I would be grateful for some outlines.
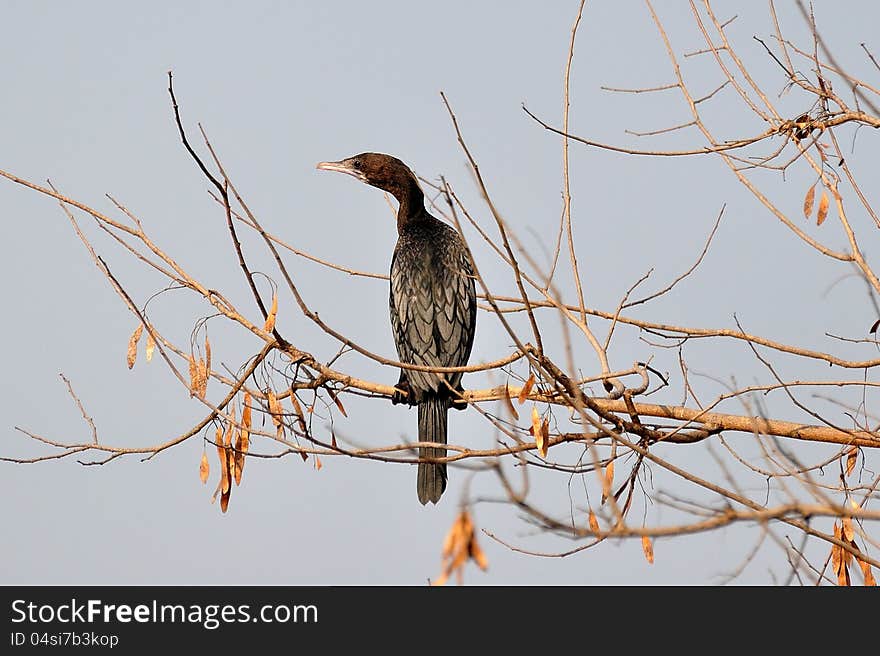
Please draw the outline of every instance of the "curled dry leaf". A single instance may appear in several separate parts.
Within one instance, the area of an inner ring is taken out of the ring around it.
[[[283,432],[283,419],[282,421],[283,410],[279,401],[274,391],[270,390],[267,393],[268,407],[273,424],[276,429],[276,435],[280,437]]]
[[[294,391],[291,389],[290,397],[299,428],[303,433],[307,433],[307,427],[301,405]]]
[[[235,409],[234,405],[231,406],[231,418],[227,425],[227,428],[223,439],[227,454],[227,464],[229,468],[229,486],[232,487],[233,480],[240,476],[237,473],[237,455],[233,449],[233,443],[238,442],[238,438],[233,439],[233,435],[238,433]]]
[[[227,430],[224,439],[225,446],[224,446],[226,470],[224,478],[226,482],[225,488],[221,494],[220,501],[220,506],[223,513],[227,511],[232,488],[232,481],[235,476],[235,466],[233,452],[230,447],[231,443],[231,436],[233,428],[231,421],[230,426]]]
[[[442,557],[447,558],[451,556],[454,547],[459,539],[458,532],[459,534],[460,521],[458,516],[444,538],[442,549]]]
[[[462,570],[468,559],[472,560],[484,571],[488,566],[488,560],[476,541],[475,529],[468,512],[464,509],[456,519],[445,537],[442,550],[443,565],[441,574],[433,581],[431,585],[443,585],[454,572],[460,583],[462,576]]]
[[[524,385],[521,389],[518,398],[518,402],[521,406],[528,397],[534,385],[535,381],[535,377],[532,372]]]
[[[227,512],[229,501],[231,494],[231,488],[226,491],[226,492],[221,494],[220,499],[220,507],[222,512],[225,513]]]
[[[322,469],[322,463],[319,457],[320,456],[315,455],[315,460],[314,465],[316,470],[319,471]]]
[[[537,408],[533,406],[532,411],[532,433],[535,438],[537,448],[539,455],[543,458],[545,458],[547,454],[547,445],[545,439],[545,435],[542,424],[542,420]]]
[[[857,461],[858,451],[858,447],[853,446],[848,450],[845,468],[846,474],[847,476],[851,475]]]
[[[823,192],[820,198],[817,215],[817,226],[822,225],[826,218],[828,213],[829,202],[829,198],[827,192],[823,190]]]
[[[132,369],[135,363],[137,354],[137,345],[143,331],[143,324],[139,324],[130,337],[127,350],[127,365],[129,369]]]
[[[517,411],[511,400],[509,384],[505,383],[505,394],[501,396],[504,406],[516,422],[520,418]]]
[[[600,527],[596,516],[594,512],[590,509],[589,516],[589,526],[591,530],[595,533],[600,533]]]
[[[480,547],[474,536],[470,541],[469,545],[470,547],[470,556],[482,571],[486,571],[488,567],[488,561],[484,553]]]
[[[841,547],[833,543],[831,550],[831,554],[832,568],[835,573],[839,572],[841,560]],[[833,529],[834,537],[840,539],[841,537],[841,531],[836,521],[834,522]]]
[[[278,302],[277,293],[274,293],[271,308],[264,325],[264,330],[267,332],[272,332],[275,326],[278,307]]]
[[[205,352],[205,362],[206,372],[210,373],[211,369],[211,348],[209,340],[206,333],[205,340],[205,346],[204,344]]]
[[[853,555],[851,551],[842,547],[840,549],[841,562],[843,567],[848,568],[852,561]],[[841,533],[843,533],[843,529],[841,529]]]
[[[809,219],[812,213],[814,204],[815,192],[815,182],[808,190],[805,196],[803,207],[803,211],[805,218]]]
[[[849,541],[853,541],[855,536],[851,517],[845,517],[842,521],[842,533],[844,538]]]
[[[610,494],[613,485],[614,469],[614,462],[612,461],[605,467],[605,475],[603,481],[603,488],[601,502],[604,504]]]
[[[877,319],[872,325],[869,331],[870,334],[875,334],[880,326],[880,319]]]
[[[874,578],[871,565],[867,562],[860,559],[858,559],[859,564],[864,578],[864,586],[877,586],[876,581]]]
[[[149,332],[147,336],[145,350],[145,358],[147,362],[150,362],[153,356],[156,345],[152,332]]]
[[[642,539],[642,544],[643,552],[648,563],[653,565],[654,561],[654,554],[652,542],[649,536],[643,534]]]
[[[338,397],[338,392],[334,391],[330,392],[332,399],[339,410],[344,417],[348,416],[343,405],[341,401]]]
[[[201,398],[204,399],[206,395],[208,380],[208,372],[205,360],[200,355],[197,365],[198,386],[196,390],[197,395]]]
[[[838,586],[851,586],[851,580],[847,564],[843,563],[838,573]]]
[[[190,397],[191,397],[197,394],[199,389],[199,377],[197,364],[193,356],[189,354],[188,358],[190,382]]]
[[[203,451],[200,463],[199,469],[199,473],[200,479],[203,484],[206,484],[209,477],[210,471],[210,467],[206,451]]]
[[[220,470],[220,488],[221,494],[227,492],[229,488],[228,470],[227,461],[227,451],[224,445],[224,436],[222,428],[218,426],[216,433],[215,441],[218,455]]]
[[[249,448],[249,430],[243,428],[238,432],[235,447],[234,477],[236,485],[240,485],[245,461],[245,457]]]
[[[235,479],[236,485],[240,485],[241,478],[244,465],[245,457],[249,449],[249,437],[252,420],[251,397],[249,393],[245,391],[243,402],[241,422],[241,428],[238,434],[235,447],[236,448]]]
[[[249,430],[252,424],[252,407],[251,409],[252,398],[249,392],[245,391],[243,397],[242,424],[245,429]]]

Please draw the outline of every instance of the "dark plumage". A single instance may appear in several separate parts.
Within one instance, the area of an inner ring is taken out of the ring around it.
[[[456,231],[427,212],[424,206],[424,196],[412,171],[397,158],[377,153],[364,153],[341,161],[318,163],[319,169],[343,172],[390,193],[399,201],[397,224],[399,236],[391,264],[390,307],[391,324],[400,362],[436,367],[466,366],[472,348],[476,317],[476,298],[473,274],[466,245]],[[402,369],[396,387],[407,394],[396,394],[393,403],[406,402],[418,405],[418,433],[420,442],[447,443],[447,410],[451,407],[464,408],[463,404],[454,401],[461,390],[461,373],[434,373]],[[446,485],[446,464],[419,462],[417,490],[421,504],[439,501]],[[420,459],[445,457],[446,448],[420,448]]]

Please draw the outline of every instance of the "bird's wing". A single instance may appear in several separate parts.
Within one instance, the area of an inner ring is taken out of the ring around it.
[[[422,248],[400,247],[396,249],[391,269],[391,285],[390,304],[392,327],[400,361],[431,366],[461,366],[467,363],[473,341],[476,312],[475,288],[469,258],[456,234],[456,240],[449,243],[447,247],[434,250]],[[446,387],[436,374],[408,370],[407,374],[410,384],[420,391],[436,390]],[[462,374],[448,374],[444,377],[453,387],[459,383]]]

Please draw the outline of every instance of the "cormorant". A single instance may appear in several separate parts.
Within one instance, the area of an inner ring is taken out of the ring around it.
[[[318,169],[342,172],[392,194],[399,202],[397,218],[398,238],[390,268],[390,318],[400,362],[436,367],[454,367],[467,365],[474,338],[476,317],[476,299],[474,278],[467,246],[456,230],[428,213],[424,205],[424,195],[413,173],[400,159],[381,153],[364,153],[339,161],[318,163]],[[405,402],[418,405],[418,437],[420,442],[447,443],[447,411],[451,406],[461,410],[466,406],[460,399],[462,373],[436,373],[402,369],[396,387],[404,393],[394,393],[392,403]],[[437,503],[446,487],[446,464],[424,462],[425,458],[446,457],[446,448],[420,448],[417,487],[419,501]]]

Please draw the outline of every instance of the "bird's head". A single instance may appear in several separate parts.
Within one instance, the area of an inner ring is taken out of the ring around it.
[[[405,193],[414,185],[418,189],[418,182],[412,171],[400,160],[392,156],[380,153],[366,152],[338,161],[319,162],[316,168],[322,170],[335,171],[348,174],[367,184],[389,192],[400,200],[401,193]]]

